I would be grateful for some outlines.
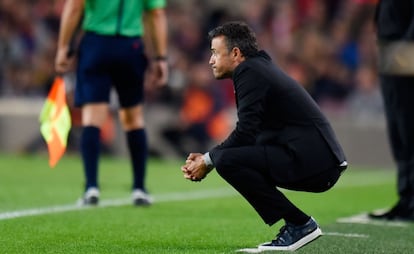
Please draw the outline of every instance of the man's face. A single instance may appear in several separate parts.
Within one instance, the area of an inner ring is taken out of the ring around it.
[[[212,39],[211,44],[211,56],[209,62],[212,68],[214,77],[217,79],[231,78],[233,71],[235,67],[235,63],[234,58],[232,52],[229,52],[226,45],[224,36],[219,36]]]

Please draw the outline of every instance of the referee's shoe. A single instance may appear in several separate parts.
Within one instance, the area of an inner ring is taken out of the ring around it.
[[[100,193],[98,188],[94,187],[89,187],[82,197],[78,200],[78,205],[81,206],[98,205]]]
[[[311,217],[308,222],[303,225],[298,226],[287,223],[281,228],[278,234],[275,239],[270,242],[259,245],[258,249],[263,251],[270,250],[289,251],[293,251],[303,246],[321,236],[322,232],[315,220]]]

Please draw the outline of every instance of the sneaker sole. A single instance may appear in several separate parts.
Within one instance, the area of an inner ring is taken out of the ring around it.
[[[258,246],[258,249],[261,250],[269,250],[290,251],[294,251],[305,245],[309,243],[317,238],[322,235],[322,232],[320,228],[319,227],[316,229],[311,233],[302,238],[293,244],[288,246]]]
[[[133,201],[133,204],[136,206],[149,206],[153,203],[151,201],[144,199],[137,199]]]
[[[86,200],[85,204],[88,205],[98,205],[99,201],[99,198],[97,197],[91,197],[87,200]]]

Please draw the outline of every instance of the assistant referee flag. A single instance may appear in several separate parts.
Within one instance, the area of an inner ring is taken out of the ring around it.
[[[71,126],[71,121],[69,109],[66,100],[66,95],[64,81],[61,76],[57,76],[54,81],[51,89],[46,100],[39,117],[40,125],[40,131],[48,146],[49,158],[49,164],[52,169],[55,166],[63,155],[66,149],[68,136]]]

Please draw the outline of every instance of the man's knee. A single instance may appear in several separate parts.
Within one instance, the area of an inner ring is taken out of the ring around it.
[[[214,157],[214,163],[217,173],[224,178],[238,167],[234,163],[234,159],[231,158],[231,155],[228,154],[230,153],[222,152],[220,154]]]
[[[218,174],[222,176],[222,175],[224,172],[224,168],[223,163],[222,156],[218,156],[214,158],[214,165],[216,170]]]

